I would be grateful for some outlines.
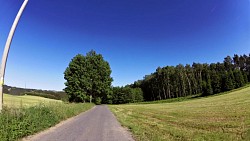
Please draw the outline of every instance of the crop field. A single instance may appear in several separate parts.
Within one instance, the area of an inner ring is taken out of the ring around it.
[[[51,99],[35,96],[26,95],[22,96],[15,96],[7,94],[4,94],[3,96],[3,100],[4,106],[11,107],[21,107],[19,106],[28,107],[33,106],[37,104],[44,103],[58,102],[62,102],[63,101]]]
[[[178,140],[208,140],[212,141],[219,140],[250,140],[250,87],[225,94],[202,98],[178,102],[150,104],[138,104],[116,105],[110,105],[109,107],[124,127],[125,125],[133,134],[136,140],[141,141],[160,141],[167,140],[165,141]]]

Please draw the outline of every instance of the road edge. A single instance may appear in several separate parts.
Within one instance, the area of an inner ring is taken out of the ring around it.
[[[96,106],[96,105],[86,111],[82,112],[75,116],[73,116],[62,121],[61,121],[57,124],[51,127],[36,133],[32,135],[26,136],[22,138],[19,139],[19,141],[29,141],[33,138],[43,135],[51,131],[52,131],[57,128],[61,126],[66,123],[70,122],[75,118],[92,110],[97,107]]]
[[[118,122],[122,128],[123,128],[127,135],[128,133],[129,135],[132,139],[134,141],[136,141],[135,137],[131,130],[120,122],[116,116],[112,111],[112,109],[111,111],[108,105],[106,105],[108,109],[112,114]]]

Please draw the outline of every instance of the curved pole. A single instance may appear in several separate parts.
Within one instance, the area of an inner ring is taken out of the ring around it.
[[[16,27],[21,16],[28,2],[28,0],[25,0],[22,5],[15,19],[8,36],[5,46],[3,54],[2,59],[0,74],[0,112],[2,111],[3,103],[3,88],[5,72],[6,63],[9,51],[10,46],[12,41],[13,36],[15,32]]]

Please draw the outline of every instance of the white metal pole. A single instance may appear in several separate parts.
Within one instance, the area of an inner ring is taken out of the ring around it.
[[[9,51],[9,50],[13,36],[15,32],[16,27],[21,16],[28,2],[28,0],[25,0],[22,5],[15,19],[8,36],[5,46],[3,54],[2,59],[0,74],[0,112],[2,111],[3,105],[3,88],[5,72],[6,63]]]

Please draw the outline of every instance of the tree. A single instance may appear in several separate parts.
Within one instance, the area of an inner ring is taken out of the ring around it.
[[[67,94],[68,94],[70,103],[71,102],[84,102],[89,99],[86,98],[89,97],[93,97],[93,100],[96,101],[100,102],[100,100],[106,100],[108,99],[111,92],[111,83],[113,80],[110,75],[111,75],[111,70],[108,62],[104,60],[101,54],[96,54],[96,52],[92,50],[84,56],[80,54],[76,55],[71,61],[66,69],[64,73],[64,79],[66,80],[65,84],[66,88],[64,89]]]
[[[202,82],[203,84],[202,75],[203,65],[199,63],[193,63],[192,67],[193,67],[195,75],[195,77],[197,81],[198,88],[197,89],[197,93],[203,92],[202,91],[202,84],[203,86]]]
[[[246,57],[241,55],[240,54],[239,60],[239,64],[240,70],[245,71],[246,69]]]
[[[143,97],[143,90],[142,92],[141,88],[130,88],[132,89],[133,97],[133,102],[140,102],[144,100]]]
[[[233,67],[232,61],[233,63],[233,61],[231,57],[230,56],[226,56],[228,57],[224,58],[224,65],[227,71],[231,70]]]
[[[235,82],[235,88],[238,88],[244,86],[244,78],[240,70],[236,69],[235,69],[233,73],[234,74]]]
[[[203,64],[203,69],[202,73],[203,75],[202,90],[202,94],[203,96],[212,95],[213,93],[213,91],[211,83],[210,73],[211,73],[209,68],[211,67],[207,64]]]
[[[210,84],[203,80],[202,83],[202,96],[207,96],[212,94],[212,89],[211,84]]]
[[[188,63],[185,67],[185,75],[187,82],[188,89],[187,87],[187,89],[188,95],[192,95],[193,94],[192,90],[192,83],[193,81],[191,80],[194,80],[194,74],[192,69],[190,65]],[[196,87],[194,86],[193,86],[194,89]]]
[[[246,62],[246,71],[248,75],[248,81],[250,81],[250,53],[247,57],[245,54]]]
[[[246,72],[242,72],[243,77],[245,85],[247,82],[248,84],[248,80],[247,73]]]
[[[220,93],[221,91],[221,80],[219,79],[221,79],[215,70],[212,70],[211,75],[211,85],[213,89],[214,94]]]
[[[225,72],[224,76],[223,77],[222,85],[223,91],[228,91],[234,89],[234,84],[230,74],[232,73]]]
[[[119,104],[130,103],[139,102],[143,101],[143,93],[141,89],[142,88],[131,88],[130,86],[127,86],[123,87],[113,87],[113,97],[112,102],[115,104]]]

